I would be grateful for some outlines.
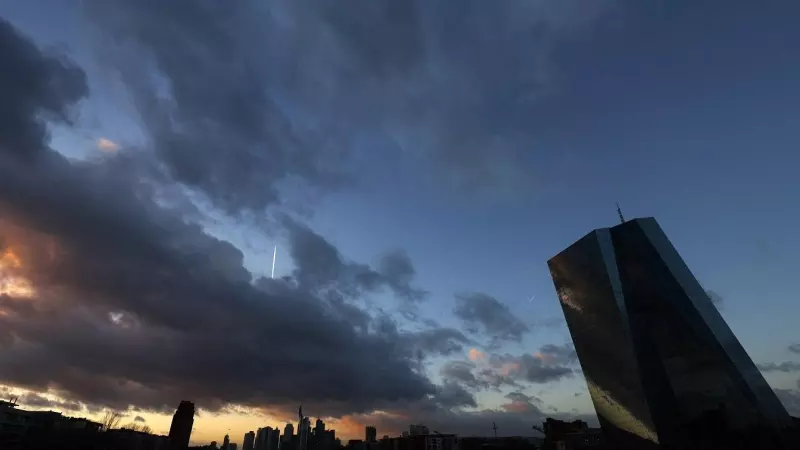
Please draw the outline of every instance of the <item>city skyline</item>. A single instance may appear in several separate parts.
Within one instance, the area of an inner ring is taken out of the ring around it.
[[[20,405],[99,420],[107,410],[166,436],[180,400],[195,403],[192,443],[219,442],[226,433],[239,445],[246,432],[297,424],[298,404],[345,439],[365,437],[365,425],[375,425],[379,436],[396,435],[415,422],[441,432],[519,435],[547,417],[595,422],[595,412],[545,262],[580,235],[617,222],[616,202],[626,217],[655,216],[789,413],[800,415],[800,307],[791,281],[800,269],[796,173],[800,62],[795,58],[800,4],[789,2],[635,2],[630,0],[535,2],[393,2],[378,0],[363,8],[322,6],[303,0],[203,2],[0,0],[0,286],[0,398],[19,396]]]

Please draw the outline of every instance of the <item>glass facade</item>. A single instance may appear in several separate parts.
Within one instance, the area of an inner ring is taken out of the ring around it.
[[[690,443],[717,442],[721,433],[733,437],[736,431],[749,432],[755,429],[780,429],[790,424],[790,417],[653,218],[631,220],[613,228],[594,230],[548,262],[554,282],[597,413],[607,439],[621,448],[693,448]]]

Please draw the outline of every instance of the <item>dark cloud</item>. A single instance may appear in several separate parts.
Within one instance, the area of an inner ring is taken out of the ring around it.
[[[546,344],[540,348],[536,355],[537,357],[545,362],[552,364],[562,364],[566,365],[575,363],[578,361],[577,354],[572,344],[557,345],[553,344]]]
[[[449,361],[442,366],[440,370],[440,374],[443,379],[462,384],[467,387],[474,390],[485,388],[487,387],[487,383],[477,378],[475,374],[476,364],[469,361],[464,361],[456,360],[454,361]]]
[[[31,160],[40,156],[44,151],[42,143],[48,136],[45,120],[69,122],[69,106],[87,93],[86,79],[82,71],[67,60],[55,56],[43,57],[38,49],[30,42],[19,37],[12,25],[0,18],[0,40],[3,44],[3,69],[0,73],[0,96],[4,105],[0,110],[0,146],[9,157]]]
[[[346,261],[335,246],[306,226],[288,217],[282,221],[288,233],[291,255],[296,267],[293,275],[303,288],[330,293],[335,292],[347,298],[355,298],[370,292],[375,292],[383,288],[388,289],[400,298],[413,302],[424,299],[426,292],[412,285],[416,271],[408,255],[401,250],[383,254],[379,261],[377,270],[365,264]]]
[[[788,349],[789,352],[800,354],[800,343],[796,343],[794,344],[790,344],[787,349]]]
[[[477,407],[477,404],[473,394],[458,383],[446,381],[440,386],[437,389],[435,399],[436,403],[441,407],[448,409],[459,407]]]
[[[18,403],[24,406],[42,409],[46,409],[62,411],[77,412],[84,410],[83,405],[78,402],[53,400],[41,395],[31,392],[29,392],[19,397]]]
[[[509,401],[509,403],[503,404],[502,408],[510,412],[514,412],[532,414],[541,415],[542,413],[536,404],[541,404],[541,400],[532,396],[527,395],[521,392],[517,391],[509,393],[505,396]]]
[[[407,334],[409,342],[414,347],[424,352],[446,356],[463,351],[464,345],[472,342],[460,331],[450,328],[434,328]]]
[[[498,375],[497,382],[502,383],[509,379],[515,382],[544,383],[559,380],[566,377],[572,376],[574,372],[572,368],[552,362],[548,362],[538,357],[528,354],[524,354],[520,356],[515,356],[508,354],[492,354],[489,359],[489,363],[493,370],[494,374]]]
[[[134,422],[142,422],[142,423],[146,422],[146,419],[144,417],[140,416],[136,416],[134,419]]]
[[[561,345],[548,344],[543,346],[534,355],[524,354],[516,356],[509,354],[492,354],[487,357],[482,353],[469,361],[463,360],[454,360],[446,362],[441,366],[439,374],[446,381],[457,383],[472,391],[488,389],[500,390],[505,387],[511,387],[518,390],[523,388],[527,385],[545,383],[561,380],[578,372],[570,366],[578,361],[573,347],[569,344]]]
[[[30,295],[3,295],[0,318],[0,382],[59,394],[63,398],[122,409],[129,406],[164,411],[172,410],[181,399],[192,398],[203,408],[215,410],[229,403],[256,406],[292,404],[305,399],[340,413],[366,410],[386,402],[419,399],[436,393],[436,387],[416,369],[414,342],[443,353],[451,350],[440,342],[464,339],[455,330],[379,333],[358,328],[336,311],[339,306],[293,280],[259,280],[254,284],[243,264],[240,250],[209,235],[175,211],[164,207],[149,187],[162,182],[127,155],[113,155],[100,161],[70,162],[46,147],[43,133],[27,133],[39,124],[41,110],[68,111],[70,102],[77,99],[71,84],[53,84],[66,67],[61,61],[31,51],[30,44],[2,22],[0,58],[20,66],[4,65],[5,81],[35,95],[0,104],[0,116],[15,118],[19,135],[5,136],[0,147],[0,232],[6,247],[21,262],[3,275],[27,280],[36,290]],[[37,158],[26,158],[19,149],[37,149]],[[364,361],[381,361],[364,371]]]
[[[69,123],[70,108],[88,93],[84,73],[68,60],[43,54],[0,19],[0,209],[3,244],[23,262],[2,275],[28,280],[35,289],[30,298],[19,294],[0,296],[0,382],[56,393],[91,408],[102,406],[172,411],[180,399],[191,398],[203,409],[217,410],[230,403],[287,410],[300,400],[323,414],[348,414],[399,403],[417,405],[422,420],[476,430],[488,419],[529,425],[529,420],[494,411],[456,414],[453,409],[474,405],[474,398],[457,382],[434,386],[419,369],[420,356],[454,354],[470,341],[458,330],[432,326],[408,331],[352,299],[382,289],[413,303],[426,295],[412,284],[414,267],[403,252],[388,253],[374,266],[345,260],[335,248],[299,222],[284,221],[298,271],[286,280],[252,280],[238,248],[207,233],[193,221],[198,211],[181,193],[183,185],[200,192],[230,216],[240,217],[272,207],[305,204],[319,194],[350,182],[354,164],[418,157],[436,175],[468,188],[529,187],[528,153],[534,127],[529,126],[536,99],[550,88],[547,58],[554,38],[595,16],[599,7],[580,7],[572,0],[551,7],[520,0],[500,6],[469,0],[453,12],[430,2],[380,3],[350,11],[306,1],[259,2],[87,0],[81,3],[104,37],[106,57],[115,63],[137,107],[148,142],[141,151],[112,153],[101,160],[71,162],[48,148],[46,121]],[[557,379],[560,368],[529,356],[518,357],[520,369],[504,374],[502,366],[495,368],[498,379],[511,376],[530,382]],[[527,328],[494,311],[471,319],[496,339],[518,341]]]
[[[456,304],[453,311],[455,315],[463,321],[471,330],[476,332],[481,331],[492,339],[492,345],[497,345],[501,341],[515,341],[520,342],[524,334],[530,331],[528,327],[510,311],[508,307],[493,297],[482,293],[456,294]]]
[[[222,3],[204,0],[196,2],[127,1],[123,0],[101,1],[92,0],[82,3],[92,20],[113,41],[109,50],[133,96],[156,155],[166,166],[172,177],[207,194],[217,205],[234,214],[245,208],[258,210],[283,203],[298,190],[335,187],[346,179],[342,155],[330,143],[332,136],[321,136],[303,122],[297,122],[284,111],[269,84],[270,72],[280,60],[270,58],[269,13],[253,1]]]
[[[756,364],[758,369],[763,372],[781,372],[788,373],[793,372],[800,371],[800,362],[785,361],[781,363],[766,363]]]
[[[553,4],[521,0],[492,4],[477,0],[460,1],[458,9],[422,0],[376,1],[353,10],[306,0],[216,2],[207,0],[187,2],[92,0],[83,3],[91,18],[115,41],[113,52],[133,93],[156,152],[174,177],[207,193],[216,203],[229,209],[256,208],[283,203],[298,186],[331,189],[349,177],[346,162],[369,164],[407,158],[431,167],[431,174],[465,188],[528,192],[533,182],[535,120],[540,99],[553,90],[551,52],[556,43],[584,28],[605,10],[609,1],[583,2],[568,0]]]

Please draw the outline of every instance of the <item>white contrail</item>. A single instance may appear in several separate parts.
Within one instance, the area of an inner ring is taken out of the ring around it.
[[[271,274],[271,278],[273,278],[274,280],[275,270],[276,258],[277,246],[275,246],[274,249],[273,254],[272,267]]]

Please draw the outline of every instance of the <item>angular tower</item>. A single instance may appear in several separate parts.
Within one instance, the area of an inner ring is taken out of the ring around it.
[[[785,431],[791,424],[791,418],[653,217],[627,221],[615,227],[594,230],[550,260],[548,264],[594,405],[608,443],[622,449],[668,448],[672,449],[717,448],[780,448]]]
[[[175,450],[188,448],[193,425],[193,418],[195,411],[195,407],[193,403],[189,401],[181,401],[174,415],[169,432],[169,438],[170,448]]]

